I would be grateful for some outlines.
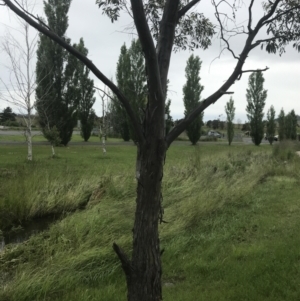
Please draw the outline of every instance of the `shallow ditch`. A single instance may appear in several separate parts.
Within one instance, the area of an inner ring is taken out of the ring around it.
[[[43,231],[48,229],[50,225],[61,218],[63,216],[59,215],[61,216],[50,216],[38,218],[32,220],[16,227],[11,228],[11,229],[6,231],[0,232],[0,252],[4,251],[5,246],[11,244],[18,244],[23,242],[29,239],[30,236],[37,234]]]
[[[9,229],[1,231],[0,228],[0,253],[4,251],[6,245],[19,244],[24,242],[30,238],[30,236],[35,235],[49,228],[51,224],[66,217],[69,214],[73,213],[78,210],[85,210],[87,205],[92,199],[99,198],[103,194],[103,190],[95,189],[94,193],[89,193],[85,199],[77,207],[72,210],[54,214],[49,215],[42,217],[34,218],[30,221],[26,221],[17,226],[15,226]]]

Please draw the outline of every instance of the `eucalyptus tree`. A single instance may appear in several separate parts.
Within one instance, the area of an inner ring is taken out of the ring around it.
[[[136,172],[137,188],[136,211],[133,229],[133,237],[132,252],[130,257],[114,242],[113,248],[120,260],[127,280],[128,300],[133,301],[157,301],[162,300],[161,263],[161,251],[158,230],[159,223],[163,221],[162,199],[161,186],[163,175],[163,169],[167,150],[173,141],[208,107],[220,99],[223,95],[233,93],[228,90],[246,72],[253,72],[243,68],[246,60],[253,49],[261,45],[269,52],[282,53],[287,43],[294,41],[294,47],[299,48],[300,32],[297,25],[299,20],[300,6],[297,1],[276,0],[267,2],[262,2],[264,11],[253,20],[253,5],[255,0],[247,2],[248,21],[245,26],[232,28],[228,27],[232,19],[221,11],[226,6],[231,5],[235,15],[239,13],[235,0],[222,1],[218,2],[212,0],[221,40],[225,48],[231,53],[236,64],[228,78],[210,95],[205,98],[166,135],[164,129],[165,102],[166,98],[167,82],[172,50],[203,48],[206,49],[209,45],[216,28],[196,7],[200,0],[137,0],[125,1],[97,0],[99,7],[114,22],[118,20],[122,10],[126,11],[133,17],[136,30],[144,53],[147,78],[147,104],[141,122],[133,110],[128,99],[122,91],[97,68],[90,60],[52,30],[17,6],[13,0],[0,0],[4,4],[42,33],[68,51],[80,60],[93,72],[95,76],[111,89],[125,109],[135,129],[137,140],[137,153]],[[229,34],[245,34],[245,41],[242,45],[238,55],[231,49]],[[268,32],[269,35],[263,38],[257,36],[262,32]],[[260,71],[269,69],[265,68]]]

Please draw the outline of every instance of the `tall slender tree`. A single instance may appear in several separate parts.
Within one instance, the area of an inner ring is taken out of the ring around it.
[[[291,115],[289,112],[285,117],[285,139],[289,140],[291,139],[292,125],[292,120]]]
[[[290,113],[291,119],[291,138],[292,140],[296,140],[297,138],[297,117],[294,109],[292,109]]]
[[[27,144],[27,160],[31,161],[33,158],[32,135],[32,127],[34,118],[33,114],[34,104],[35,104],[34,97],[35,87],[36,89],[35,80],[34,63],[36,48],[36,34],[31,36],[29,24],[23,20],[19,22],[21,26],[13,33],[8,31],[2,41],[2,49],[4,53],[6,53],[9,63],[8,68],[10,75],[9,82],[5,82],[0,77],[0,81],[4,86],[6,91],[0,94],[0,99],[1,99],[10,103],[17,107],[22,115],[25,126],[25,136]],[[29,5],[28,0],[21,0],[20,3],[27,11],[33,12],[34,6]]]
[[[285,132],[286,134],[285,125],[285,121],[286,121],[284,109],[282,108],[279,114],[278,119],[278,127],[279,141],[281,141],[285,139]]]
[[[231,145],[234,135],[234,126],[233,121],[235,116],[235,112],[234,101],[232,97],[230,97],[230,100],[226,103],[225,108],[225,110],[227,118],[227,136],[229,145]]]
[[[294,109],[292,111],[285,116],[285,121],[284,119],[285,125],[285,138],[287,139],[296,140],[297,136],[297,118]]]
[[[264,126],[263,119],[264,115],[263,110],[265,105],[265,101],[267,97],[267,90],[264,90],[263,86],[264,82],[264,78],[261,71],[257,71],[252,73],[249,77],[247,93],[246,92],[247,104],[246,111],[248,112],[247,116],[250,124],[252,140],[256,146],[260,145],[264,135]]]
[[[186,77],[186,83],[183,88],[183,93],[184,97],[183,100],[185,109],[184,113],[187,117],[195,108],[200,103],[201,93],[204,88],[200,83],[200,75],[199,77],[201,66],[201,61],[199,57],[192,54],[189,58],[185,69]],[[187,127],[186,131],[189,139],[194,146],[200,138],[201,134],[201,128],[203,116],[202,113]]]
[[[44,35],[40,35],[37,52],[36,79],[37,84],[36,93],[36,106],[39,117],[39,122],[44,133],[49,128],[56,127],[60,137],[60,144],[67,145],[71,138],[74,126],[76,125],[77,109],[78,103],[75,102],[78,98],[76,94],[78,92],[73,83],[74,79],[74,75],[77,59],[67,53],[65,49],[58,47],[56,43]],[[45,21],[51,30],[55,32],[59,37],[65,39],[70,45],[70,40],[66,37],[66,33],[68,26],[68,12],[71,4],[71,0],[49,0],[44,2],[44,9],[47,21]]]
[[[276,128],[275,119],[275,115],[276,113],[273,105],[271,105],[271,106],[267,113],[267,128],[266,132],[267,138],[271,146],[273,144]]]
[[[89,74],[90,70],[81,62],[77,60],[75,72],[73,80],[73,84],[78,91],[74,94],[79,98],[75,101],[78,103],[78,115],[81,125],[80,133],[84,141],[88,141],[91,135],[92,130],[94,123],[94,112],[92,109],[96,99],[94,96],[95,92],[94,85],[94,81],[89,78]],[[88,50],[84,44],[83,38],[81,38],[78,45],[74,44],[74,48],[86,56],[88,55]]]
[[[116,76],[117,85],[120,90],[122,90],[125,95],[130,98],[133,88],[130,81],[130,76],[131,68],[130,57],[125,43],[121,48],[119,58],[117,63]],[[122,104],[118,102],[117,97],[114,97],[112,102],[113,122],[115,130],[120,133],[124,141],[130,141],[130,135],[129,122],[126,111]]]
[[[129,49],[127,49],[125,43],[121,48],[119,59],[117,65],[116,77],[118,86],[128,98],[135,114],[141,119],[143,110],[145,108],[147,96],[146,91],[146,78],[144,58],[139,40],[133,40]],[[123,139],[127,141],[131,139],[136,142],[137,140],[134,127],[125,109],[116,101],[113,101],[114,120],[114,123],[119,130]]]
[[[144,56],[142,50],[141,45],[138,39],[132,40],[131,45],[128,51],[130,62],[129,86],[128,97],[130,99],[131,105],[135,113],[141,121],[142,117],[142,113],[145,108],[147,99],[146,76],[144,60]],[[130,133],[130,138],[135,142],[137,142],[137,135],[136,137],[134,126],[130,120],[129,116],[127,115]]]

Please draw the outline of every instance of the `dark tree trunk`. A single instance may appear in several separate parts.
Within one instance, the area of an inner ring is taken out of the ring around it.
[[[158,223],[162,213],[161,202],[161,183],[163,175],[163,169],[165,153],[165,144],[164,140],[156,140],[152,141],[145,145],[143,149],[139,149],[138,160],[140,159],[140,174],[138,179],[137,196],[137,204],[133,235],[133,249],[131,267],[132,265],[131,275],[127,275],[128,293],[128,301],[157,301],[162,300],[161,281],[161,272],[160,245],[158,231]]]
[[[128,260],[126,256],[118,246],[114,244],[114,248],[120,259],[126,276],[128,292],[128,301],[158,301],[162,300],[161,275],[162,274],[160,245],[158,231],[158,226],[159,222],[162,218],[162,211],[161,202],[162,198],[161,191],[161,186],[163,175],[163,168],[166,151],[166,143],[163,135],[157,135],[153,136],[149,134],[149,138],[144,145],[138,146],[137,163],[137,171],[136,175],[137,181],[137,194],[135,219],[133,231],[133,244],[132,259]],[[157,137],[162,136],[162,138]]]

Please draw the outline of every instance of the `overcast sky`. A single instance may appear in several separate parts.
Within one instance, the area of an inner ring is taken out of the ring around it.
[[[132,39],[137,36],[130,34],[125,29],[133,23],[129,16],[125,15],[117,22],[112,24],[108,18],[102,14],[94,0],[73,0],[69,13],[69,27],[66,35],[74,42],[78,42],[80,38],[84,38],[85,44],[89,51],[89,57],[98,68],[109,78],[114,78],[121,45],[125,43],[129,46]],[[293,109],[300,115],[300,104],[299,99],[300,85],[299,81],[300,71],[300,54],[290,47],[283,56],[268,54],[258,48],[251,52],[243,69],[256,69],[270,67],[268,71],[264,72],[265,82],[265,87],[268,91],[265,113],[270,106],[274,105],[277,115],[283,106],[286,113]],[[199,56],[202,61],[201,75],[201,84],[205,87],[200,98],[205,98],[217,90],[230,75],[237,62],[227,50],[218,58],[221,49],[219,37],[215,36],[211,46],[206,50],[197,50],[193,53]],[[191,54],[188,50],[177,53],[173,53],[169,72],[170,86],[169,98],[172,100],[171,113],[174,119],[183,118],[182,88],[185,82],[185,71],[186,61]],[[243,123],[247,119],[245,110],[246,104],[246,92],[249,74],[245,73],[243,77],[232,86],[230,91],[234,92],[233,97],[236,108],[236,122],[239,118]],[[230,99],[227,94],[205,111],[204,120],[215,119],[220,116],[221,120],[225,120],[224,105]],[[0,6],[0,36],[4,35],[5,30],[14,30],[11,28],[18,28],[18,24],[14,17],[13,13],[9,13],[7,8]],[[212,22],[216,24],[210,0],[202,0],[196,9],[204,13]],[[9,73],[4,66],[7,61],[6,55],[2,52],[0,56],[0,77],[4,80],[8,79]],[[231,46],[238,56],[240,52],[246,37],[239,36],[231,41]],[[237,14],[237,23],[246,25],[247,17],[245,6]],[[40,17],[43,13],[43,0],[35,0],[35,11]],[[254,10],[256,21],[263,13],[258,0]],[[97,115],[101,115],[101,105],[98,95],[95,107]],[[104,87],[101,82],[92,75],[97,87]],[[0,110],[9,105],[0,100]],[[4,87],[0,86],[0,92]]]

